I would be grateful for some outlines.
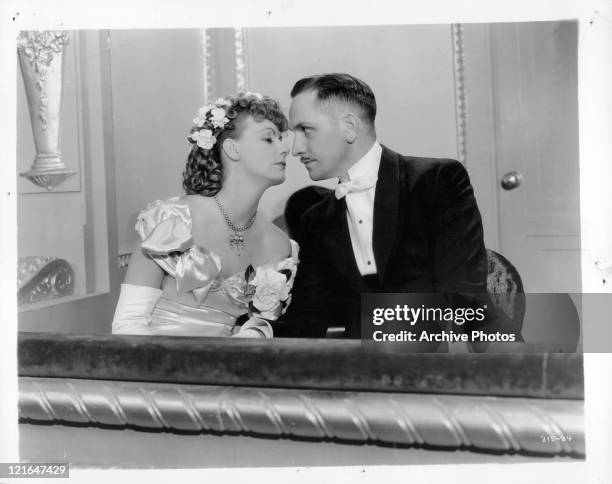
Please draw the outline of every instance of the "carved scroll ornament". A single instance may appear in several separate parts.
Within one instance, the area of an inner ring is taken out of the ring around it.
[[[20,258],[18,262],[18,303],[23,304],[30,303],[67,296],[72,294],[74,289],[74,271],[67,261],[48,256],[38,256]]]
[[[236,387],[203,386],[21,377],[19,384],[19,410],[22,421],[88,424],[200,433],[247,434],[279,438],[306,438],[310,440],[335,440],[358,444],[369,443],[510,453],[521,452],[552,456],[559,455],[584,456],[583,401],[420,394],[403,394]]]

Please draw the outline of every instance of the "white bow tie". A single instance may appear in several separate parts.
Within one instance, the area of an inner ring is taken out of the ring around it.
[[[374,180],[348,180],[342,181],[336,186],[335,191],[335,195],[338,200],[344,197],[349,193],[360,192],[365,191],[375,186],[376,181],[376,177]]]

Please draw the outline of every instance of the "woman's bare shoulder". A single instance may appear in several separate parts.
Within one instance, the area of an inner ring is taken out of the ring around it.
[[[266,255],[267,263],[270,263],[278,261],[288,257],[291,255],[291,248],[290,239],[284,231],[271,222],[266,220],[262,225],[260,231],[260,246]]]
[[[218,209],[210,197],[207,197],[199,195],[184,195],[178,200],[183,204],[189,207],[192,220],[196,223],[204,223],[209,224],[218,220]]]

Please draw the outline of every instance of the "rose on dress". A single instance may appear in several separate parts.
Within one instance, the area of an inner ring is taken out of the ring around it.
[[[252,300],[253,305],[256,310],[260,312],[262,317],[268,319],[273,319],[277,318],[282,310],[283,306],[282,302],[286,300],[289,296],[289,289],[287,283],[287,279],[285,275],[272,268],[258,268],[255,275],[251,283],[255,288],[255,293]]]
[[[279,263],[276,267],[277,271],[285,275],[287,280],[287,292],[288,296],[291,291],[294,282],[297,269],[297,260],[294,261],[292,258],[287,258]]]
[[[262,311],[258,312],[258,316],[263,319],[271,321],[277,320],[283,312],[283,305],[280,301],[269,310],[267,311]]]

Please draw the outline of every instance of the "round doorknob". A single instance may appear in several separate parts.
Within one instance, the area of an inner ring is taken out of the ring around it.
[[[516,188],[521,185],[523,178],[519,172],[515,171],[507,172],[503,177],[501,181],[501,185],[503,189],[507,190],[511,190]]]

